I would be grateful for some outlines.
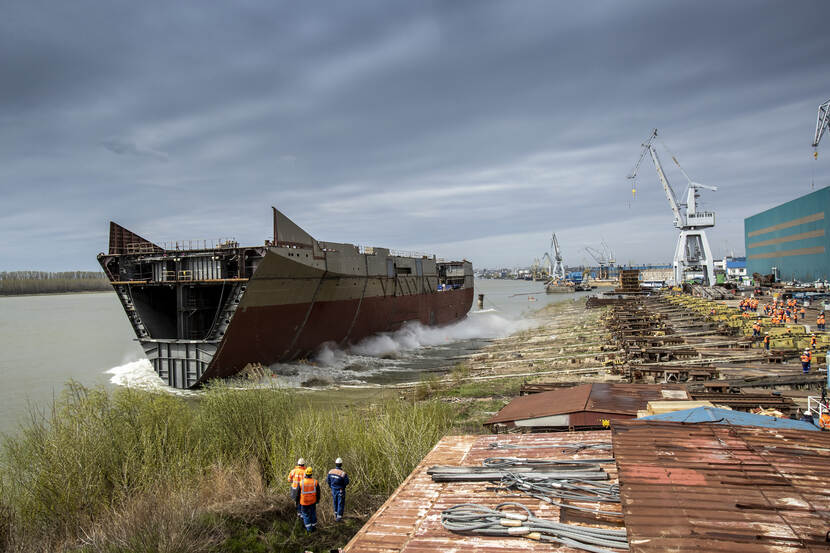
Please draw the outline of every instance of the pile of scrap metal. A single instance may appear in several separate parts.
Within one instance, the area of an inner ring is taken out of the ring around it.
[[[616,482],[608,483],[609,476],[600,465],[614,462],[614,458],[572,459],[533,459],[514,457],[492,457],[484,460],[481,466],[432,466],[427,471],[435,482],[449,483],[466,482],[489,482],[495,485],[486,490],[529,497],[560,508],[560,521],[538,518],[527,506],[512,502],[501,503],[492,508],[485,505],[467,503],[452,505],[441,512],[441,522],[446,529],[456,533],[500,537],[517,536],[543,542],[556,543],[575,548],[600,553],[615,549],[628,549],[625,529],[603,528],[567,523],[565,513],[576,513],[582,521],[599,522],[618,526],[622,525],[622,516],[618,506],[620,502],[620,487]],[[610,444],[563,444],[563,450],[578,452],[587,449],[610,449]],[[490,446],[499,450],[499,442]]]

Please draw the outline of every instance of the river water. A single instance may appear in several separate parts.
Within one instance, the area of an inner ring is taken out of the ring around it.
[[[154,374],[143,354],[119,302],[113,292],[11,297],[0,297],[0,422],[0,432],[13,432],[18,422],[33,409],[48,409],[70,378],[88,386],[134,385],[156,389],[167,389]],[[411,325],[395,333],[372,337],[345,351],[324,349],[311,362],[273,365],[273,382],[288,387],[333,384],[369,385],[417,380],[426,372],[455,364],[455,358],[485,345],[488,341],[529,327],[528,313],[552,302],[569,301],[585,293],[546,295],[541,282],[502,280],[476,280],[476,294],[485,293],[484,310],[479,310],[475,302],[468,318],[449,327],[431,328]]]

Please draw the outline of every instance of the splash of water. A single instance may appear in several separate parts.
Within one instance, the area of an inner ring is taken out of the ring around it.
[[[449,325],[437,327],[425,326],[418,322],[407,322],[397,331],[370,336],[351,346],[342,349],[333,343],[323,344],[309,362],[278,363],[269,367],[276,379],[267,379],[262,385],[285,387],[301,387],[351,384],[356,385],[365,384],[368,378],[383,373],[412,370],[411,363],[422,358],[426,350],[446,349],[451,350],[454,345],[467,340],[502,338],[538,325],[537,321],[526,319],[510,319],[499,314],[493,309],[472,312],[467,318]],[[157,391],[165,391],[185,395],[195,393],[171,388],[158,377],[147,359],[126,362],[107,371],[113,384]],[[436,363],[441,363],[441,354],[434,357]]]

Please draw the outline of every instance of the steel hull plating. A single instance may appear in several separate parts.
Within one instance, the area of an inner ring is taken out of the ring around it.
[[[417,321],[425,325],[440,325],[452,323],[464,317],[472,305],[473,289],[461,289],[407,296],[356,299],[255,307],[237,311],[227,334],[202,379],[233,376],[249,363],[273,364],[310,356],[325,342],[341,345],[352,344],[376,333],[397,330],[407,321]]]

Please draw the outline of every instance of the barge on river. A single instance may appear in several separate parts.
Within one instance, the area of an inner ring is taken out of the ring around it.
[[[273,212],[273,239],[260,246],[243,247],[234,241],[221,242],[210,247],[189,244],[160,247],[111,221],[108,252],[97,257],[119,298],[140,343],[157,374],[172,388],[194,388],[213,378],[232,377],[250,364],[268,365],[311,356],[324,342],[345,346],[378,332],[394,331],[410,320],[427,325],[444,325],[465,317],[473,301],[473,269],[469,261],[443,261],[431,256],[397,253],[384,248],[360,248],[351,244],[318,241],[274,207]]]

